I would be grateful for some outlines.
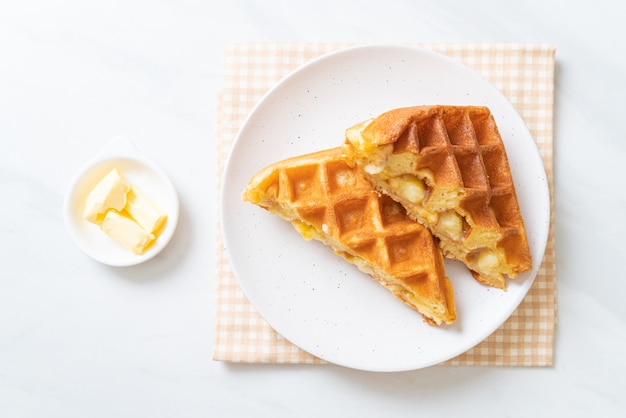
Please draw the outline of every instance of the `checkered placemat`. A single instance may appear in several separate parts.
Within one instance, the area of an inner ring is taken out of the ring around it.
[[[483,76],[502,92],[516,108],[527,124],[539,148],[548,177],[551,196],[553,192],[553,101],[555,48],[549,45],[507,44],[445,44],[434,43],[416,45],[444,54],[463,63]],[[230,46],[225,52],[225,76],[223,88],[220,93],[217,113],[218,183],[219,188],[226,159],[238,129],[253,107],[272,86],[295,68],[320,55],[351,45],[332,43],[244,43]],[[556,281],[553,220],[552,218],[546,252],[536,280],[520,306],[502,326],[482,342],[468,351],[444,363],[452,365],[493,365],[544,366],[552,364],[554,330],[556,322]],[[263,320],[246,299],[233,274],[225,253],[218,225],[216,287],[216,323],[213,360],[258,363],[325,363],[319,359],[293,345],[278,334]]]

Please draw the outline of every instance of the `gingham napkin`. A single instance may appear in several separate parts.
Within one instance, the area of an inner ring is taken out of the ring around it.
[[[527,124],[539,148],[548,177],[551,197],[553,192],[553,98],[555,47],[548,45],[511,44],[448,44],[433,43],[416,45],[442,53],[465,64],[483,76],[502,92],[516,108]],[[230,46],[225,52],[225,80],[219,99],[217,116],[218,188],[221,181],[225,161],[239,127],[253,107],[273,85],[295,68],[318,56],[351,45],[331,43],[244,43]],[[546,252],[536,280],[520,306],[502,326],[474,348],[444,363],[451,365],[493,365],[544,366],[553,364],[553,336],[556,323],[556,281],[553,223],[552,218]],[[266,363],[325,363],[319,359],[293,345],[278,334],[264,321],[247,300],[234,277],[225,254],[218,224],[216,287],[216,321],[213,360],[231,362]]]

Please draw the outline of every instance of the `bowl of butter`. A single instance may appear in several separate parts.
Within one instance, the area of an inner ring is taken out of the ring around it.
[[[138,150],[130,139],[122,137],[112,139],[98,155],[83,166],[70,183],[64,201],[64,219],[66,227],[73,240],[83,252],[95,260],[111,266],[132,266],[146,261],[157,255],[169,242],[177,226],[179,210],[179,203],[176,191],[167,175],[149,158]]]

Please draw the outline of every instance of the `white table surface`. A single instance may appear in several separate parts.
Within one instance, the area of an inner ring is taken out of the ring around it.
[[[21,417],[394,416],[622,416],[626,410],[626,277],[623,271],[626,197],[622,180],[626,175],[626,130],[624,104],[626,89],[626,28],[618,2],[546,1],[501,2],[335,1],[157,1],[53,2],[42,0],[0,3],[0,399],[0,417]],[[231,42],[262,41],[437,42],[451,41],[552,43],[557,46],[555,126],[555,204],[558,287],[558,321],[553,368],[435,367],[410,372],[378,374],[331,366],[228,365],[211,360],[214,319],[215,189],[215,100],[223,75],[223,48]],[[78,169],[116,135],[131,135],[139,149],[158,162],[170,176],[179,193],[182,211],[177,232],[165,251],[145,265],[127,268],[106,267],[85,256],[67,236],[60,211],[67,184]]]

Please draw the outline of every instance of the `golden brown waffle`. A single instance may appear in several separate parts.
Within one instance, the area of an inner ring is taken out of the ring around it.
[[[402,206],[390,198],[376,191],[370,182],[363,177],[361,170],[349,167],[342,158],[342,150],[338,147],[274,163],[255,174],[242,194],[242,198],[280,216],[291,223],[307,239],[317,239],[332,247],[335,253],[354,264],[362,271],[370,275],[408,305],[420,312],[426,321],[433,324],[452,323],[456,320],[453,286],[445,274],[442,255],[430,232],[423,226],[409,218]]]
[[[366,175],[379,189],[401,203],[412,217],[428,227],[439,240],[444,256],[464,262],[478,282],[506,290],[506,275],[512,278],[531,268],[531,256],[505,149],[495,121],[487,107],[444,106],[419,106],[392,110],[347,130],[344,149],[348,163],[362,167]]]

